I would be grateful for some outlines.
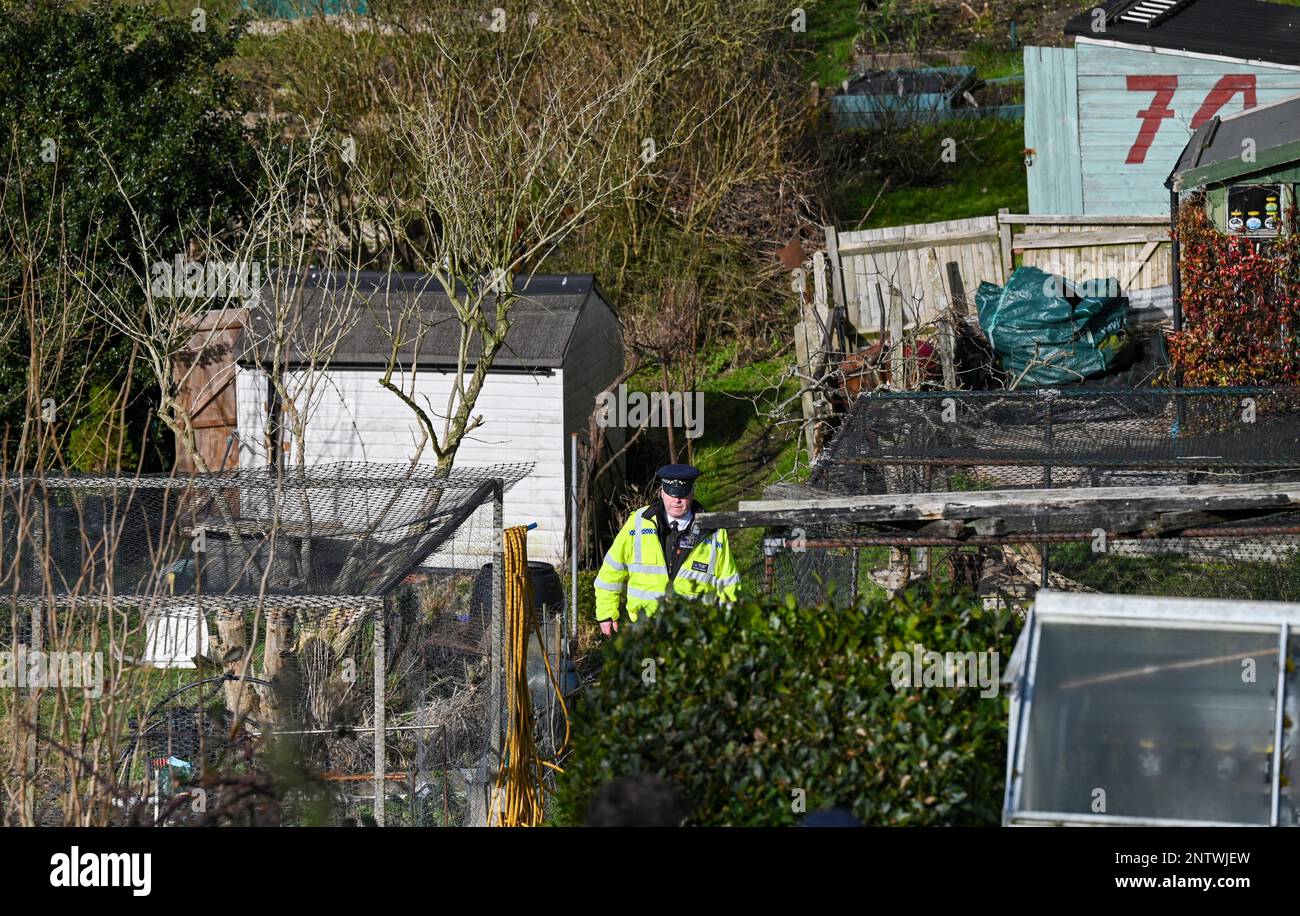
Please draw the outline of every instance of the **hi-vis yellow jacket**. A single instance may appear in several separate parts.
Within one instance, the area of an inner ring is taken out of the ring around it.
[[[620,531],[606,555],[595,581],[596,617],[598,621],[620,619],[620,598],[625,592],[628,617],[635,623],[641,613],[651,616],[669,587],[668,568],[658,534],[654,510],[644,506],[635,513]],[[728,543],[726,530],[705,532],[683,561],[671,584],[676,593],[708,602],[721,601],[730,603],[736,600],[739,577]]]

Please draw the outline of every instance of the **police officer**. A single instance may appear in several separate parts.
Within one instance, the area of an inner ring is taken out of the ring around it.
[[[660,483],[660,498],[651,506],[640,508],[623,526],[606,555],[595,581],[596,617],[605,636],[618,629],[621,598],[625,598],[628,618],[634,623],[640,614],[651,615],[670,587],[678,594],[708,602],[735,602],[739,580],[725,530],[705,530],[699,525],[697,516],[704,508],[692,498],[695,480],[701,475],[699,469],[682,463],[662,466],[655,476]]]

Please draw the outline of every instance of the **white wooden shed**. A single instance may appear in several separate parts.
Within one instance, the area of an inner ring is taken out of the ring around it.
[[[505,494],[505,525],[538,523],[529,536],[529,558],[558,564],[565,556],[571,433],[584,434],[598,394],[624,369],[621,321],[593,275],[516,277],[514,289],[521,296],[511,307],[512,326],[483,386],[472,414],[484,422],[469,434],[456,454],[455,467],[466,468],[518,462],[533,464],[533,471]],[[409,315],[406,333],[414,338],[415,314],[426,336],[417,345],[410,341],[401,349],[393,382],[429,412],[439,430],[455,375],[461,330],[449,300],[435,279],[421,274],[369,272],[335,275],[316,272],[305,275],[293,294],[300,295],[306,324],[312,321],[313,305],[340,291],[353,300],[358,320],[337,342],[326,370],[286,362],[285,374],[316,372],[306,425],[306,464],[342,461],[405,462],[416,456],[422,429],[413,411],[379,382],[391,352],[391,335],[379,329],[396,315]],[[240,467],[266,466],[270,461],[268,446],[280,425],[265,354],[248,345],[237,347],[235,387]],[[244,337],[253,340],[266,329],[258,327],[260,311],[252,310]],[[284,301],[284,290],[263,289],[262,302]],[[437,459],[426,446],[419,459],[432,465]]]

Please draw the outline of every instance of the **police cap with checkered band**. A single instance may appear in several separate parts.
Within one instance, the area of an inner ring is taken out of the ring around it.
[[[660,481],[664,492],[671,496],[682,498],[691,496],[695,481],[701,474],[698,468],[685,464],[669,464],[660,468],[656,474],[656,478]]]

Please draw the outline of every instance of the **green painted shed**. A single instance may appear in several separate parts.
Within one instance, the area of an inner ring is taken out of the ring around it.
[[[1174,195],[1204,189],[1213,223],[1223,232],[1265,238],[1295,228],[1283,225],[1300,181],[1300,94],[1267,105],[1209,120],[1195,131],[1184,148],[1165,183]]]
[[[1182,194],[1204,190],[1211,223],[1224,233],[1265,240],[1298,227],[1285,225],[1300,183],[1300,95],[1294,95],[1275,102],[1228,115],[1212,117],[1196,129],[1184,147],[1165,182],[1170,194],[1171,225],[1175,220]],[[1180,243],[1176,236],[1171,249],[1175,332],[1182,329]]]

